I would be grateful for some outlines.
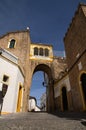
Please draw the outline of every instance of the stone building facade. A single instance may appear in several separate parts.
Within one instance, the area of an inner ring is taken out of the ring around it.
[[[71,91],[71,87],[69,77],[67,73],[66,75],[59,79],[55,82],[54,91],[55,105],[55,111],[72,111],[73,109],[72,102]]]
[[[29,63],[29,58],[28,58],[30,50],[30,43],[29,45],[30,41],[30,38],[28,34],[28,30],[24,30],[26,31],[20,31],[8,33],[7,34],[2,36],[1,38],[0,36],[0,47],[4,48],[5,49],[13,54],[18,57],[18,63],[24,74],[25,75],[24,86],[28,86],[28,81],[27,77],[29,77],[29,73],[27,73],[27,69],[29,65],[30,61]],[[24,102],[23,104],[23,110],[24,112],[27,108],[26,109],[26,105],[24,105],[24,104],[26,101],[27,95],[27,90],[28,92],[27,88],[29,88],[28,87],[24,88],[24,91],[26,94],[23,95],[26,95],[22,98],[24,98],[23,101]],[[13,44],[12,46],[10,45]]]
[[[0,37],[0,47],[4,48],[5,49],[13,54],[18,57],[18,64],[24,74],[24,81],[23,98],[23,102],[22,111],[27,111],[28,109],[28,100],[30,93],[30,88],[32,80],[33,74],[38,71],[42,71],[46,73],[48,76],[49,81],[48,86],[48,90],[47,88],[48,93],[47,100],[47,111],[54,111],[54,81],[59,73],[65,69],[65,64],[66,66],[65,60],[56,58],[53,55],[53,47],[51,45],[43,44],[38,43],[36,44],[31,43],[30,36],[30,30],[26,30],[24,31],[19,31],[7,33],[7,34]]]
[[[30,88],[32,80],[34,73],[38,71],[42,71],[47,74],[48,78],[47,89],[47,104],[47,111],[50,112],[55,110],[59,110],[82,111],[86,110],[86,61],[85,63],[86,57],[86,5],[82,4],[79,4],[77,11],[76,11],[71,23],[64,38],[65,49],[66,55],[66,59],[62,57],[55,57],[53,54],[53,47],[50,45],[38,43],[32,43],[30,39],[30,30],[11,32],[6,34],[1,37],[0,38],[0,47],[10,52],[17,57],[18,57],[18,65],[21,69],[24,75],[24,85],[23,94],[22,107],[22,111],[27,111],[28,109],[28,101],[30,93]]]
[[[85,111],[86,109],[86,60],[85,62],[86,58],[86,5],[84,4],[79,4],[77,11],[76,11],[71,23],[64,38],[65,50],[67,59],[67,63],[68,67],[66,74],[63,74],[63,77],[61,74],[58,76],[62,76],[57,81],[55,84],[55,88],[54,88],[56,93],[55,94],[55,103],[56,108],[61,110],[65,110],[65,108],[63,108],[64,104],[64,101],[67,105],[66,108],[71,111]],[[59,93],[59,88],[60,88],[60,90],[63,85],[65,88],[65,97],[61,90]],[[65,101],[61,98],[64,97],[65,99]],[[67,80],[69,80],[69,83],[67,83]],[[55,90],[58,89],[57,91]]]
[[[66,53],[68,66],[69,73],[69,77],[70,81],[72,94],[73,106],[74,110],[86,110],[86,61],[85,63],[86,57],[86,5],[82,4],[81,3],[78,7],[77,11],[76,11],[71,23],[67,32],[64,38],[64,41]]]

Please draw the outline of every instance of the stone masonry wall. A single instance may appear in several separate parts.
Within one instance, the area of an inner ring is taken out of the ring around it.
[[[64,74],[67,68],[66,58],[54,57],[52,64],[53,74],[54,80],[57,80],[59,76],[59,75],[62,71]]]
[[[27,105],[28,105],[27,103],[29,98],[30,88],[32,80],[33,73],[35,69],[38,65],[43,64],[49,67],[51,69],[46,70],[45,66],[42,66],[41,70],[48,73],[49,75],[50,80],[52,80],[53,78],[53,80],[57,79],[60,72],[65,70],[66,62],[65,64],[65,59],[58,58],[54,58],[52,62],[50,61],[40,60],[39,58],[38,62],[35,58],[35,60],[30,60],[30,46],[31,42],[30,39],[30,35],[28,31],[28,30],[24,31],[20,31],[8,33],[0,38],[0,47],[7,50],[19,58],[19,65],[23,71],[24,73],[25,79],[24,84],[23,101],[23,111],[27,111]],[[48,104],[51,108],[52,110],[53,103],[54,102],[53,99],[53,84],[50,84],[49,92],[50,94],[49,100],[53,102]],[[10,41],[10,40],[14,39],[16,40],[16,44],[15,48],[8,48],[8,45]]]
[[[29,71],[30,73],[29,60],[30,44],[31,43],[29,33],[27,29],[26,31],[22,31],[12,32],[7,34],[0,38],[0,47],[7,50],[19,58],[19,65],[23,71],[24,73],[25,78],[24,85],[23,101],[23,110],[24,112],[27,108],[27,93],[28,93],[27,91],[29,86],[28,83],[28,79],[30,78],[27,78],[31,76],[30,75]],[[11,40],[14,39],[16,40],[16,44],[15,48],[8,48],[9,41]]]
[[[68,66],[69,71],[69,75],[71,87],[73,103],[74,110],[83,110],[83,102],[81,94],[80,86],[79,82],[80,84],[80,74],[82,71],[86,71],[86,61],[85,63],[86,55],[86,17],[85,17],[81,7],[80,6],[74,17],[71,24],[65,37],[64,40],[66,53]],[[82,67],[79,70],[78,64],[81,62]]]

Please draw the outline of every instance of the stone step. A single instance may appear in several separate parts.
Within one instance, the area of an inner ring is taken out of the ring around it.
[[[86,112],[85,114],[83,113],[84,114],[76,113],[57,113],[53,114],[45,113],[41,112],[43,113],[20,113],[5,115],[1,115],[0,120],[0,130],[86,130],[86,125],[85,127],[86,120],[86,116],[83,115],[86,115]],[[73,119],[72,117],[73,115]]]

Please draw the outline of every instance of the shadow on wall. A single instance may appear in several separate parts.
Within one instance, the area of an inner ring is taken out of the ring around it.
[[[86,121],[86,112],[69,112],[65,111],[67,112],[60,112],[52,113],[52,114],[61,118],[65,118],[71,120],[78,120],[82,122],[84,125]]]

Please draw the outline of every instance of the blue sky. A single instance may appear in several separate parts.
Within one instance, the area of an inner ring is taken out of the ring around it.
[[[85,2],[86,4],[86,0],[0,0],[0,35],[7,33],[5,32],[20,30],[25,30],[28,25],[30,29],[31,41],[34,42],[39,42],[52,44],[54,48],[54,50],[60,51],[64,50],[63,38],[71,21],[72,17],[73,17],[79,3],[80,2]]]
[[[52,44],[55,51],[63,51],[64,49],[63,39],[76,10],[77,10],[78,5],[80,2],[86,4],[86,0],[0,0],[0,36],[8,32],[20,30],[25,30],[28,26],[30,29],[31,42],[38,43],[40,42],[46,44]],[[39,73],[35,74],[33,80],[31,89],[31,93],[38,98],[39,98],[38,95],[45,91],[41,85],[43,83],[41,83],[43,79],[42,73],[37,72]],[[39,77],[39,74],[41,78],[36,78]],[[35,78],[37,79],[34,79]]]
[[[44,80],[43,73],[42,71],[40,71],[36,72],[33,76],[32,85],[31,86],[30,95],[34,97],[35,96],[37,100],[37,105],[40,106],[40,98],[42,95],[42,94],[46,92],[46,89],[42,84]]]

